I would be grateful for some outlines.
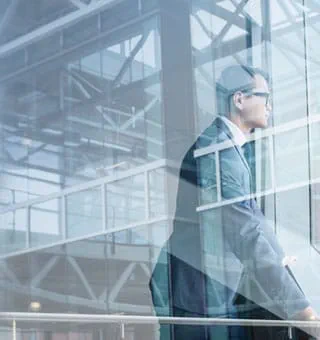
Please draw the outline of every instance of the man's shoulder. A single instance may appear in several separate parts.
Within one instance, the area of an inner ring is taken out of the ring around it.
[[[198,138],[196,143],[196,147],[197,149],[207,147],[214,144],[218,144],[228,141],[226,140],[231,140],[231,137],[228,132],[228,128],[225,125],[221,118],[217,117],[216,117],[212,123],[202,132]]]
[[[218,116],[199,136],[193,144],[188,150],[183,159],[182,164],[183,168],[184,167],[192,165],[195,169],[196,164],[196,160],[194,156],[195,151],[204,148],[215,145],[216,146],[220,145],[223,150],[219,155],[224,158],[230,152],[225,152],[228,150],[233,152],[234,144],[232,140],[232,136],[230,134],[228,129],[223,122]]]

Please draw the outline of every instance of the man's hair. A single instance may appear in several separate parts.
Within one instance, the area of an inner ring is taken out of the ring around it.
[[[254,78],[256,75],[260,75],[268,81],[269,79],[268,75],[261,69],[243,65],[233,65],[225,68],[222,72],[219,79],[216,84],[216,92],[217,108],[218,114],[223,115],[227,115],[232,109],[230,106],[230,99],[232,95],[238,91],[246,91],[254,88]]]

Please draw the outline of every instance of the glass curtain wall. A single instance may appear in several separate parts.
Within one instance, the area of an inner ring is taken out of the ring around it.
[[[34,67],[25,75],[14,77],[2,71],[4,80],[1,84],[2,99],[1,128],[1,204],[9,210],[2,218],[1,228],[3,232],[2,252],[48,244],[66,237],[70,238],[98,232],[110,227],[118,227],[145,220],[144,190],[146,176],[157,177],[160,188],[164,173],[155,169],[144,177],[143,166],[163,158],[162,113],[162,99],[160,87],[160,75],[161,67],[159,25],[157,17],[130,25],[130,29],[111,25],[109,16],[117,15],[124,20],[130,19],[135,4],[126,7],[122,4],[95,17],[67,28],[62,33],[64,49],[77,49],[72,54],[64,56],[59,62],[50,62],[41,67]],[[81,190],[79,186],[101,178],[115,178],[140,167],[136,172],[142,174],[110,182],[104,195],[99,186]],[[50,38],[37,43],[28,53],[42,63],[43,53],[48,53],[54,41]],[[79,43],[91,39],[98,34],[99,28],[103,37],[78,48]],[[22,217],[26,210],[29,215],[30,234],[26,240],[26,220]],[[106,201],[106,222],[102,220],[103,211],[102,206],[103,195]],[[72,193],[62,198],[59,192],[72,187]],[[29,204],[32,200],[42,197],[48,202]],[[12,211],[11,207],[19,203],[23,208]],[[116,29],[116,33],[106,34],[110,29]],[[152,194],[152,200],[158,199]]]
[[[316,269],[318,265],[319,218],[317,172],[317,89],[317,52],[315,47],[318,38],[317,21],[318,9],[316,3],[305,1],[275,1],[267,3],[263,1],[222,1],[214,3],[206,0],[192,0],[191,29],[194,63],[194,82],[196,94],[197,132],[202,133],[220,113],[217,109],[216,103],[217,83],[223,69],[230,65],[250,65],[263,69],[270,77],[272,114],[269,118],[269,127],[262,132],[257,130],[251,135],[252,153],[248,160],[254,179],[254,189],[256,201],[274,230],[281,245],[288,255],[296,257],[297,261],[293,266],[293,271],[306,294],[311,297],[317,295],[317,279]],[[216,155],[212,153],[201,157],[199,161],[200,172],[208,179],[200,189],[199,208],[202,212],[204,265],[206,272],[212,273],[216,265],[228,266],[227,260],[216,258],[217,249],[222,246],[222,230],[215,230],[213,226],[219,217],[219,210],[222,203],[217,194],[218,181]],[[311,302],[319,308],[316,296]],[[311,275],[304,275],[306,268]]]
[[[211,136],[202,133],[221,114],[217,108],[217,84],[226,66],[247,64],[263,69],[270,77],[272,111],[267,129],[254,131],[249,137],[250,153],[247,160],[253,179],[253,197],[287,255],[297,257],[291,268],[300,285],[314,307],[320,312],[317,287],[320,250],[318,142],[319,129],[318,68],[319,7],[314,1],[296,0],[261,1],[257,0],[171,0],[97,1],[83,0],[31,1],[7,0],[0,4],[3,14],[0,24],[0,98],[2,106],[0,113],[0,248],[1,258],[0,299],[3,312],[32,312],[54,313],[179,316],[172,310],[176,302],[173,261],[165,251],[176,222],[181,230],[192,230],[198,253],[194,260],[202,272],[223,282],[226,268],[230,277],[239,271],[240,263],[234,264],[224,252],[224,229],[214,228],[220,218],[220,209],[228,204],[221,193],[219,154],[194,146],[186,168],[181,161],[201,133],[206,145],[210,146]],[[120,325],[66,324],[21,324],[17,321],[17,331],[22,339],[116,339],[121,337]],[[133,339],[166,339],[179,340],[177,329],[171,326],[132,324],[125,326],[125,338]],[[184,216],[174,215],[179,203],[178,189],[185,179],[180,172],[192,173],[194,158],[203,177],[200,184],[187,186],[182,201],[195,205]],[[211,301],[214,306],[201,316],[225,316],[228,311],[224,306],[217,308],[207,285],[202,308]],[[156,294],[161,306],[155,306],[155,295],[149,288],[156,265],[161,268]],[[193,254],[188,244],[178,239],[184,253]],[[233,339],[225,327],[220,339]],[[191,282],[188,278],[178,282],[178,288]],[[6,324],[0,330],[6,336]],[[196,218],[201,222],[194,228]]]

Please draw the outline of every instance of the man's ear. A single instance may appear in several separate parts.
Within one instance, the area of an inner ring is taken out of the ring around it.
[[[238,110],[242,110],[243,108],[243,101],[244,97],[242,92],[239,91],[233,94],[235,95],[232,96],[232,100],[234,107],[238,109]]]

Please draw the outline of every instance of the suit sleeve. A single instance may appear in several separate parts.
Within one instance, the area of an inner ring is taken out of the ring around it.
[[[264,229],[266,221],[261,212],[258,215],[257,210],[254,206],[253,201],[241,197],[248,194],[243,185],[242,177],[243,173],[238,168],[235,163],[222,159],[221,164],[221,185],[223,199],[238,199],[236,203],[228,204],[221,207],[223,230],[224,235],[233,253],[237,256],[240,261],[253,275],[268,296],[283,312],[284,317],[289,318],[310,305],[293,278],[282,264],[282,258],[272,244],[279,244],[274,233],[267,235]]]

